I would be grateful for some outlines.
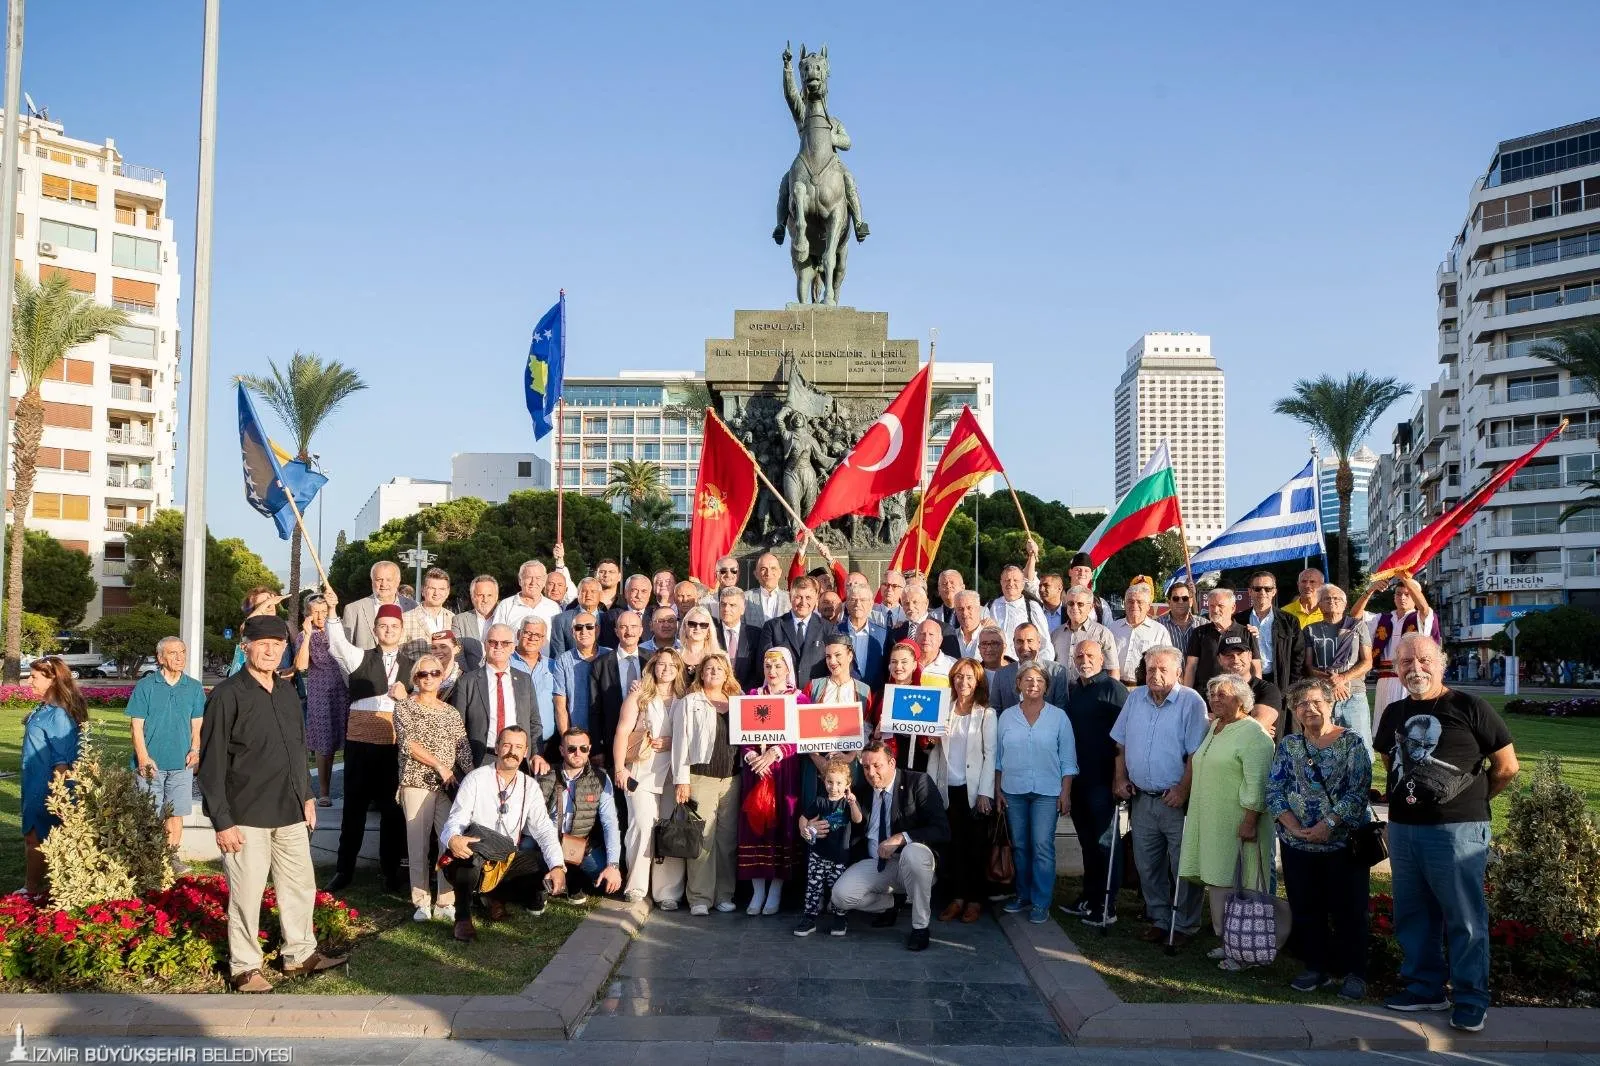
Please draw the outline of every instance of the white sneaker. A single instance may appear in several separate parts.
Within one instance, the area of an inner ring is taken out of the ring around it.
[[[417,908],[413,916],[413,920],[417,922],[426,922],[431,920],[432,916],[431,908],[426,904]]]
[[[716,904],[715,909],[720,913],[732,913],[737,909],[735,904],[731,901],[724,901]]]
[[[679,909],[679,903],[677,900],[669,899],[660,901],[657,905],[660,910],[671,912]]]
[[[781,897],[775,893],[770,895],[766,904],[760,912],[764,915],[775,915],[779,913],[779,909]]]
[[[1226,952],[1223,947],[1219,946],[1209,950],[1206,954],[1206,958],[1210,960],[1222,960],[1226,958]]]
[[[434,919],[440,921],[448,923],[454,923],[456,916],[455,906],[451,905],[442,905],[434,907],[433,914]]]
[[[690,916],[703,917],[709,915],[709,908],[703,904],[695,904],[690,907]],[[719,906],[719,910],[722,908]]]

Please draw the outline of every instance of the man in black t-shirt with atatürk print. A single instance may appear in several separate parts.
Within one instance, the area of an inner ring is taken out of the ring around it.
[[[1519,768],[1509,731],[1497,713],[1481,698],[1444,687],[1445,655],[1429,637],[1414,632],[1403,637],[1395,657],[1396,671],[1408,695],[1388,706],[1373,742],[1388,771],[1389,813],[1388,839],[1392,872],[1395,933],[1402,950],[1401,976],[1406,989],[1384,1002],[1391,1009],[1410,1012],[1452,1009],[1452,998],[1444,992],[1447,977],[1453,994],[1452,1028],[1481,1031],[1489,999],[1488,913],[1483,888],[1490,833],[1490,799],[1510,785]]]

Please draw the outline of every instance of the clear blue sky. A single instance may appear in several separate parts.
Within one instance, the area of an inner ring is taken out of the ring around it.
[[[451,452],[526,449],[532,440],[517,381],[533,322],[564,285],[569,295],[569,366],[578,373],[700,366],[705,337],[726,335],[734,308],[779,307],[793,294],[786,254],[769,241],[776,185],[796,146],[779,83],[783,43],[830,44],[832,111],[846,123],[872,237],[852,253],[846,303],[888,312],[897,337],[940,329],[940,357],[997,364],[996,445],[1020,487],[1071,503],[1112,499],[1111,395],[1128,345],[1146,329],[1205,331],[1228,378],[1230,519],[1295,471],[1305,435],[1269,409],[1297,375],[1371,368],[1424,384],[1436,377],[1433,275],[1496,141],[1600,114],[1600,72],[1581,57],[1600,24],[1594,4],[1549,2],[1535,15],[1502,5],[1022,4],[816,5],[802,18],[783,5],[293,2],[224,4],[214,271],[209,522],[217,535],[243,535],[280,570],[288,552],[243,501],[229,377],[306,348],[357,367],[371,383],[317,442],[333,479],[326,491],[328,546],[379,482],[397,474],[447,479]],[[190,327],[201,3],[141,5],[88,0],[29,5],[24,87],[78,138],[114,137],[129,160],[165,169],[184,262],[183,328]]]

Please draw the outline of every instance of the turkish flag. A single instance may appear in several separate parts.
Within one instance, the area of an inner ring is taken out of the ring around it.
[[[738,541],[749,519],[756,501],[758,486],[755,460],[717,415],[708,408],[705,415],[701,456],[690,529],[690,573],[705,586],[716,588],[715,564],[717,560],[727,555]]]
[[[930,397],[932,362],[923,367],[865,433],[829,479],[804,523],[812,529],[839,517],[854,514],[877,517],[882,498],[919,486],[923,464]]]

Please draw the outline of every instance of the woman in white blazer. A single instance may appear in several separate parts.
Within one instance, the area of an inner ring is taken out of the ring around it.
[[[976,922],[982,913],[982,904],[989,894],[987,879],[988,824],[993,815],[997,716],[989,705],[988,680],[982,664],[973,658],[960,659],[948,674],[953,701],[948,727],[939,744],[932,746],[928,767],[929,776],[945,798],[952,838],[945,849],[942,878],[950,900],[939,916],[942,921]]]
[[[733,911],[740,790],[739,762],[730,740],[729,699],[742,693],[727,655],[717,651],[702,658],[692,688],[672,706],[671,769],[676,802],[693,804],[704,823],[704,851],[687,864],[687,894],[691,916],[707,916],[712,906],[724,913]]]

